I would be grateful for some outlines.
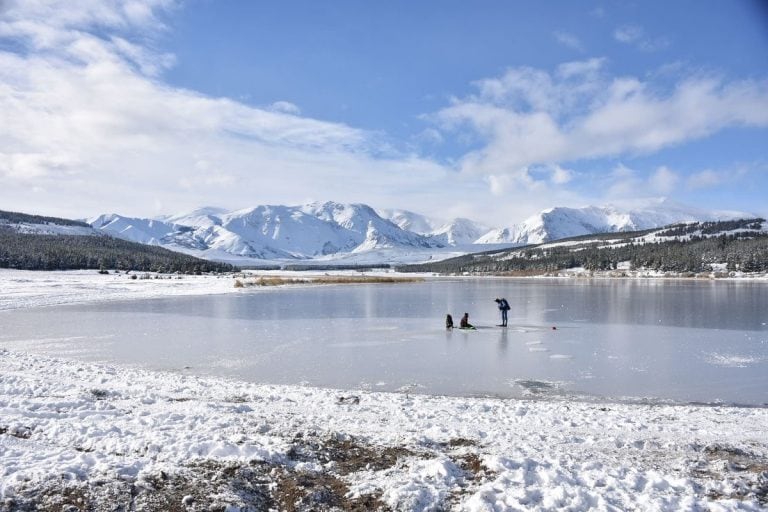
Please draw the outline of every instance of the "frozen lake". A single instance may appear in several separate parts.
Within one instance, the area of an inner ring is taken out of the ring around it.
[[[347,389],[398,390],[411,389],[419,393],[456,395],[551,396],[715,402],[768,405],[768,285],[764,283],[642,280],[445,280],[393,285],[357,285],[248,290],[244,293],[87,304],[0,312],[0,347],[58,356],[207,375],[223,375],[256,382],[311,385]],[[455,323],[466,310],[478,331],[444,331],[445,313],[452,313]],[[496,327],[500,319],[493,298],[506,297],[512,306],[507,329]]]

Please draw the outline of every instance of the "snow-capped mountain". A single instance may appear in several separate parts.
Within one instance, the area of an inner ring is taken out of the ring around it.
[[[215,208],[201,208],[191,212],[154,219],[138,219],[111,214],[98,216],[90,221],[93,227],[118,237],[147,244],[160,245],[206,257],[221,259],[225,255],[253,259],[274,260],[318,258],[383,249],[433,249],[443,246],[439,241],[402,229],[380,216],[371,208],[362,204],[343,204],[327,202],[295,206],[266,205],[230,212]]]
[[[406,210],[378,210],[379,215],[390,220],[404,230],[414,232],[429,237],[442,245],[455,246],[474,244],[484,235],[492,229],[466,218],[456,218],[450,221],[439,220]]]
[[[390,221],[402,229],[408,231],[424,235],[430,234],[436,229],[444,224],[444,221],[439,220],[407,210],[393,209],[382,209],[377,211],[378,215]]]
[[[743,212],[725,211],[707,211],[684,206],[665,199],[656,199],[638,203],[630,208],[622,208],[612,205],[600,207],[590,206],[579,208],[556,207],[545,210],[512,227],[492,230],[481,237],[476,243],[512,243],[522,245],[543,243],[564,238],[591,234],[650,229],[676,223],[713,221],[755,217],[755,215]]]
[[[176,231],[172,224],[168,224],[160,220],[126,217],[113,213],[100,215],[87,221],[94,229],[104,231],[111,235],[127,240],[150,245],[161,245]]]
[[[131,218],[114,214],[102,215],[88,221],[96,230],[136,242],[159,245],[205,258],[244,263],[248,260],[333,260],[347,263],[362,262],[424,261],[486,250],[493,244],[509,247],[546,242],[579,235],[655,228],[674,223],[749,218],[755,215],[738,212],[709,212],[686,207],[664,200],[653,200],[628,209],[613,206],[574,208],[557,207],[545,210],[519,224],[504,228],[489,228],[467,219],[455,219],[447,222],[404,210],[374,210],[367,205],[318,202],[297,206],[265,205],[234,211],[208,207],[189,212],[152,219]]]

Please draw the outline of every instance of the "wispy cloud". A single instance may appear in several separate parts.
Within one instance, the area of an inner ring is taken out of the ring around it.
[[[269,110],[276,112],[280,112],[288,114],[297,115],[301,115],[301,110],[298,106],[293,103],[285,101],[278,101],[270,104]]]
[[[680,178],[678,174],[665,166],[661,166],[651,175],[649,180],[654,192],[658,194],[666,195],[672,193],[678,185]]]
[[[632,45],[643,51],[652,52],[661,50],[666,48],[671,44],[669,39],[665,37],[649,37],[641,26],[637,25],[624,25],[614,29],[614,39],[619,42],[625,44]]]
[[[622,43],[628,44],[635,43],[643,37],[644,33],[642,27],[635,25],[625,25],[614,30],[614,38],[618,41]]]
[[[477,93],[454,101],[435,116],[445,132],[456,133],[468,131],[481,137],[486,143],[481,148],[466,155],[459,164],[464,172],[497,175],[502,172],[519,178],[525,184],[524,170],[533,165],[599,158],[652,153],[667,147],[702,138],[730,126],[768,126],[768,83],[764,81],[727,81],[719,77],[689,75],[669,88],[632,76],[612,76],[604,70],[604,61],[592,60],[561,65],[554,74],[531,68],[512,68],[499,77],[476,82]]]
[[[553,34],[556,40],[561,44],[567,47],[580,52],[584,52],[585,48],[582,42],[578,37],[573,34],[567,32],[561,31],[555,31]]]
[[[725,181],[726,176],[722,173],[717,172],[713,170],[703,170],[690,175],[687,179],[686,183],[688,188],[695,189],[709,188],[716,186]]]
[[[756,182],[762,177],[768,175],[768,167],[764,161],[758,161],[747,163],[739,163],[731,165],[726,168],[714,169],[706,169],[690,173],[685,180],[685,185],[688,190],[712,189],[732,187],[747,187]]]

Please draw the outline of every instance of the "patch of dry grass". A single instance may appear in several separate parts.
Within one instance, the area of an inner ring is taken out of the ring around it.
[[[250,286],[277,286],[305,284],[389,284],[423,282],[425,280],[419,277],[371,276],[337,276],[327,275],[302,278],[295,278],[276,276],[257,276],[247,279],[237,279],[235,282],[235,287],[240,288]]]

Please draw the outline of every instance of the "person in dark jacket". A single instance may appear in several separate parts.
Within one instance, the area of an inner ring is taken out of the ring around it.
[[[464,314],[460,321],[460,328],[463,329],[474,329],[474,326],[470,324],[468,320],[469,316],[468,313],[464,313]]]
[[[500,311],[501,311],[502,323],[500,326],[506,327],[508,322],[507,317],[507,313],[511,308],[508,302],[505,298],[496,298],[495,301]]]
[[[450,314],[447,314],[446,317],[446,329],[448,330],[452,330],[454,327],[454,325],[452,317]]]

